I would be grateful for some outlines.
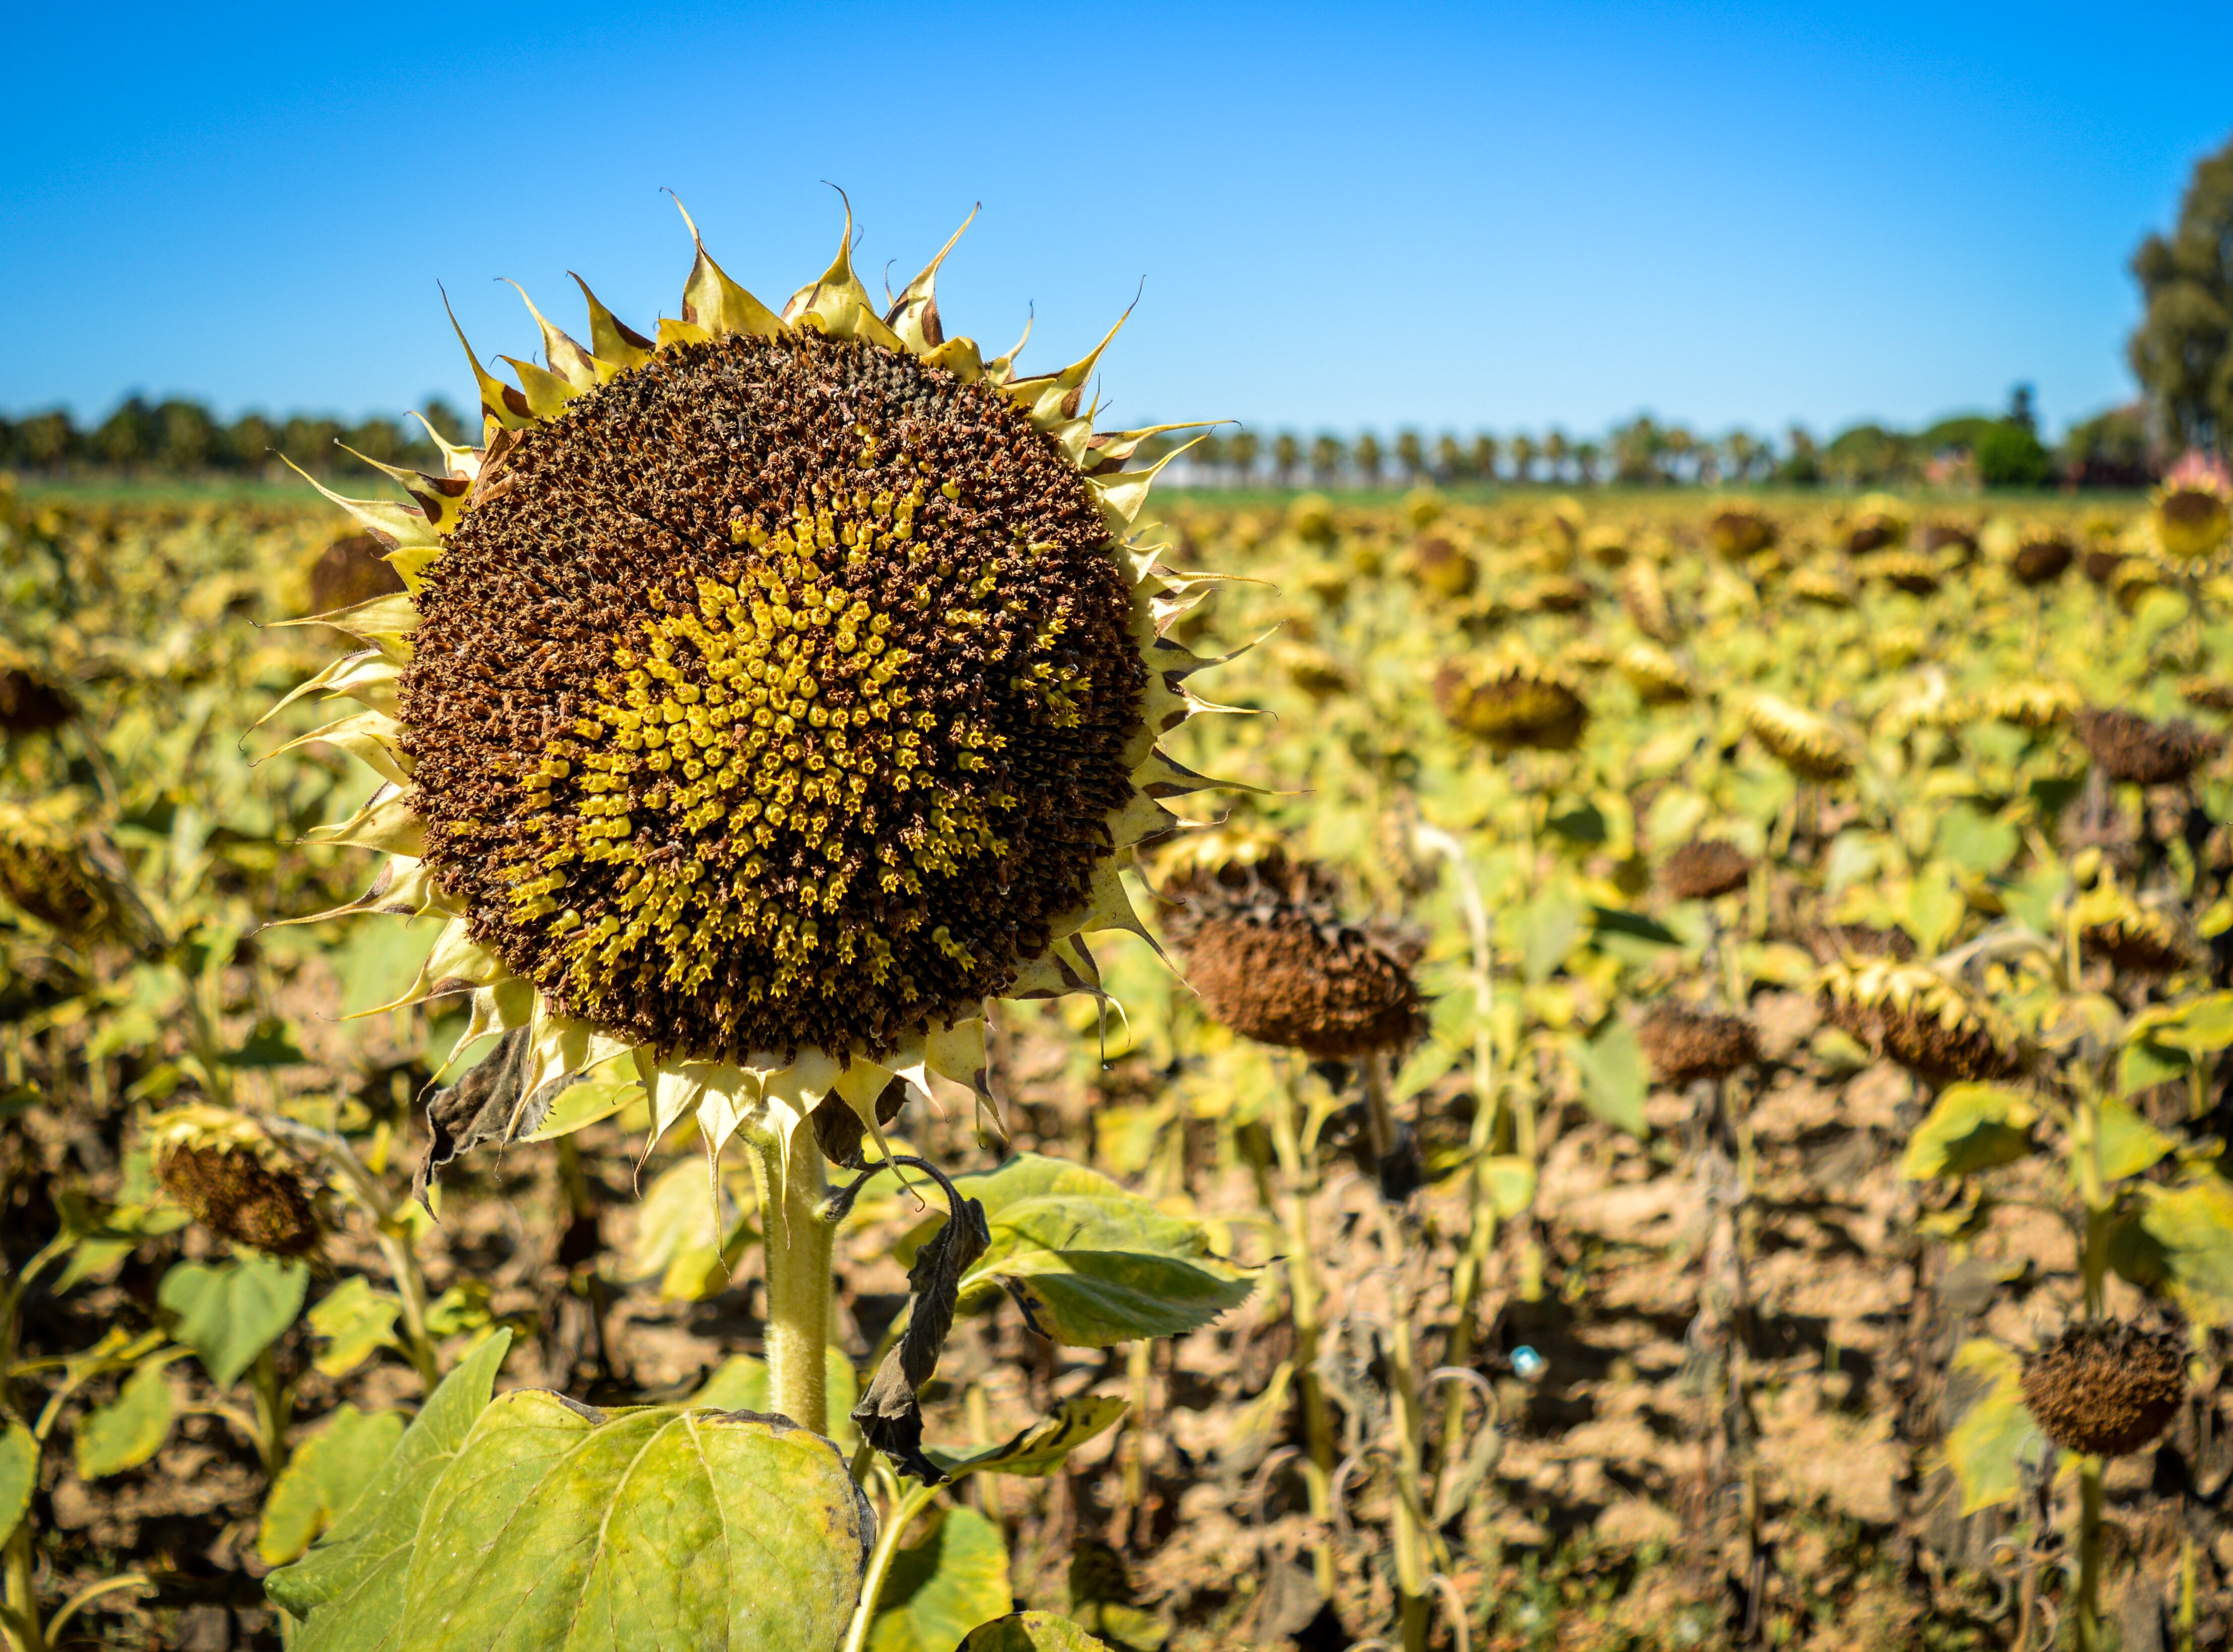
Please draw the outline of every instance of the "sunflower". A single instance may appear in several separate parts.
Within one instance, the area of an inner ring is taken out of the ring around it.
[[[196,1102],[156,1115],[148,1123],[148,1142],[159,1180],[197,1221],[222,1236],[270,1255],[296,1258],[316,1250],[321,1235],[311,1194],[281,1145],[253,1118],[220,1108]]]
[[[2200,763],[2217,754],[2224,740],[2182,719],[2161,724],[2121,708],[2088,710],[2077,717],[2078,735],[2094,761],[2112,781],[2146,786],[2183,783]]]
[[[1439,706],[1452,726],[1486,742],[1501,753],[1523,748],[1568,750],[1578,745],[1590,713],[1577,681],[1560,667],[1546,664],[1523,649],[1513,645],[1479,660],[1447,662],[1436,673],[1432,686]]]
[[[1638,1024],[1637,1035],[1657,1082],[1667,1089],[1682,1089],[1698,1079],[1723,1079],[1759,1057],[1757,1037],[1752,1024],[1743,1017],[1712,1013],[1671,999],[1657,1005]]]
[[[1637,628],[1648,637],[1661,643],[1673,643],[1681,635],[1681,628],[1675,618],[1663,583],[1653,563],[1640,559],[1627,566],[1618,586],[1620,602]]]
[[[2161,908],[2143,905],[2110,878],[2104,879],[2079,900],[2074,917],[2083,949],[2089,955],[2105,959],[2116,971],[2131,975],[2152,977],[2173,973],[2194,962],[2194,951],[2180,925]]]
[[[68,724],[78,713],[71,694],[52,675],[30,659],[0,642],[0,734],[20,735],[49,731]]]
[[[1986,716],[1998,721],[2007,722],[2035,732],[2067,725],[2084,709],[2083,697],[2069,685],[2034,680],[2028,680],[1994,686],[1984,693],[1980,705]]]
[[[1858,500],[1845,519],[1845,550],[1856,555],[1905,542],[1912,522],[1906,507],[1894,497],[1881,492],[1866,494]]]
[[[2008,560],[2009,571],[2019,582],[2028,588],[2041,587],[2060,577],[2076,558],[2076,548],[2060,530],[2044,524],[2031,524],[2022,529]]]
[[[1650,705],[1677,703],[1694,698],[1697,683],[1688,667],[1666,650],[1650,643],[1638,641],[1624,649],[1617,658],[1618,667],[1644,703]]]
[[[1778,537],[1776,526],[1761,511],[1748,504],[1738,502],[1722,505],[1709,519],[1706,530],[1709,541],[1722,556],[1740,562],[1774,545]]]
[[[117,941],[144,949],[160,944],[160,927],[138,896],[128,868],[85,791],[66,786],[27,804],[0,798],[0,896],[54,930],[81,942]]]
[[[1943,576],[1932,556],[1916,552],[1900,550],[1886,552],[1872,559],[1867,571],[1873,576],[1908,594],[1922,596],[1933,594],[1939,589]]]
[[[1817,993],[1830,1020],[1898,1063],[1935,1083],[1957,1079],[1989,1081],[2015,1076],[2027,1066],[2030,1053],[2016,1027],[1999,1010],[1933,970],[1885,956],[1859,958],[1850,955],[1823,968],[1817,980]]]
[[[1769,752],[1800,779],[1826,783],[1842,779],[1852,773],[1854,764],[1853,749],[1846,736],[1830,721],[1771,693],[1754,693],[1745,700],[1741,712],[1746,726]]]
[[[1431,594],[1454,600],[1471,595],[1479,581],[1479,567],[1472,554],[1444,534],[1433,534],[1420,539],[1407,562],[1407,571],[1416,584]]]
[[[2156,542],[2165,554],[2183,563],[2197,562],[2215,555],[2225,543],[2233,527],[2233,483],[2222,466],[2205,461],[2180,463],[2166,478],[2152,498],[2152,524]]]
[[[1746,888],[1756,862],[1735,845],[1721,839],[1702,837],[1688,842],[1671,853],[1658,869],[1656,881],[1676,901],[1711,900]]]
[[[1849,582],[1834,570],[1817,566],[1800,569],[1792,577],[1789,585],[1790,594],[1802,601],[1831,608],[1845,608],[1853,606],[1854,594]]]
[[[1166,572],[1131,531],[1156,471],[1123,468],[1149,432],[1096,433],[1084,387],[1110,338],[1061,372],[1028,377],[941,327],[934,280],[954,241],[881,312],[850,265],[850,215],[836,260],[778,312],[732,281],[699,241],[677,320],[637,334],[589,293],[587,348],[542,318],[544,364],[513,360],[517,388],[474,364],[485,446],[444,447],[441,477],[381,466],[414,504],[336,500],[381,540],[407,589],[315,618],[368,644],[295,691],[352,697],[368,709],[311,735],[361,755],[387,782],[360,814],[314,836],[388,854],[368,894],[335,912],[439,916],[443,926],[402,1005],[469,992],[467,1040],[524,1033],[523,1096],[628,1055],[649,1092],[655,1137],[694,1110],[710,1151],[738,1132],[790,1155],[813,1108],[834,1092],[875,1132],[876,1100],[896,1077],[919,1094],[935,1073],[971,1087],[988,1110],[986,1001],[1099,991],[1087,933],[1139,927],[1118,878],[1131,846],[1172,822],[1159,801],[1209,784],[1169,761],[1155,741],[1200,708],[1182,680],[1205,664],[1164,634],[1207,590],[1209,577]]]

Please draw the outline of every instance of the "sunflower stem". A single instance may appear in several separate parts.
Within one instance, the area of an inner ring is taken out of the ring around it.
[[[2104,1459],[2090,1454],[2080,1460],[2079,1466],[2080,1495],[2078,1539],[2080,1566],[2076,1621],[2078,1652],[2100,1652],[2104,1644],[2099,1605],[2101,1559],[2100,1533],[2104,1497]]]
[[[832,1291],[832,1226],[821,1210],[828,1191],[820,1150],[812,1130],[802,1127],[791,1132],[787,1141],[755,1142],[753,1158],[762,1213],[766,1279],[765,1356],[770,1372],[772,1409],[817,1434],[828,1434],[825,1374]]]
[[[1336,1582],[1335,1558],[1331,1542],[1330,1483],[1336,1464],[1332,1422],[1317,1367],[1321,1327],[1318,1283],[1313,1268],[1308,1202],[1312,1180],[1305,1169],[1296,1122],[1301,1069],[1299,1057],[1289,1057],[1286,1083],[1274,1088],[1270,1099],[1272,1135],[1286,1188],[1282,1208],[1288,1252],[1286,1272],[1295,1342],[1294,1371],[1301,1392],[1307,1448],[1312,1471],[1305,1478],[1311,1513],[1319,1530],[1313,1553],[1313,1572],[1322,1598],[1331,1599]]]

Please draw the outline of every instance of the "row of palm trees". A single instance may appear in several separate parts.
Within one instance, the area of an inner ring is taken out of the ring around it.
[[[1182,480],[1198,485],[1291,487],[1305,482],[1319,486],[1532,482],[1592,485],[1599,483],[1729,485],[1773,479],[1813,480],[1819,474],[1816,445],[1805,430],[1794,427],[1781,454],[1774,443],[1739,429],[1717,439],[1700,437],[1681,424],[1662,425],[1647,415],[1613,427],[1604,440],[1574,439],[1555,427],[1539,437],[1521,431],[1503,438],[1484,432],[1465,438],[1447,431],[1430,439],[1415,428],[1402,429],[1387,443],[1370,429],[1350,439],[1328,430],[1308,435],[1281,429],[1266,439],[1247,426],[1216,429],[1200,438],[1174,464]],[[1177,449],[1188,436],[1159,437],[1148,451],[1151,459]]]

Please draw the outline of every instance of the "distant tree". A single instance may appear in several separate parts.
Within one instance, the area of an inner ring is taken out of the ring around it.
[[[1438,436],[1436,442],[1433,470],[1438,479],[1445,483],[1453,483],[1465,478],[1468,467],[1467,454],[1454,434],[1446,432]]]
[[[2145,404],[2139,403],[2113,409],[2072,426],[2060,443],[2057,460],[2065,477],[2080,487],[2139,487],[2152,480],[2157,470],[2147,430]]]
[[[1337,479],[1346,453],[1346,446],[1340,438],[1330,433],[1321,433],[1312,439],[1310,446],[1310,466],[1315,479],[1322,485],[1330,485]]]
[[[16,426],[14,446],[21,462],[34,468],[50,472],[62,470],[80,452],[83,439],[68,412],[57,409],[30,416]]]
[[[1662,465],[1669,481],[1679,483],[1694,472],[1694,464],[1698,446],[1697,439],[1690,430],[1678,423],[1667,427],[1662,437]]]
[[[259,472],[270,464],[278,442],[278,433],[270,421],[261,414],[251,412],[236,420],[224,433],[222,448],[231,466]]]
[[[1226,440],[1219,433],[1213,431],[1205,434],[1203,438],[1188,453],[1188,460],[1204,477],[1214,480],[1220,467],[1226,459]]]
[[[1573,454],[1580,482],[1585,486],[1595,486],[1599,480],[1603,451],[1598,443],[1585,439],[1575,445]]]
[[[1407,428],[1398,432],[1394,449],[1398,465],[1407,484],[1416,484],[1426,469],[1425,446],[1422,437],[1416,430]]]
[[[1913,439],[1876,423],[1861,423],[1839,433],[1821,453],[1823,473],[1840,485],[1863,487],[1890,486],[1914,480],[1921,466]]]
[[[338,456],[335,445],[343,433],[337,421],[298,414],[289,419],[279,433],[277,445],[281,454],[308,472],[321,472],[330,471]]]
[[[2038,433],[2034,386],[2028,382],[2019,382],[2011,388],[2008,410],[2004,417],[2007,422],[2034,435]]]
[[[1731,432],[1723,439],[1722,448],[1727,476],[1741,485],[1750,480],[1753,470],[1759,459],[1759,443],[1748,433],[1740,428]]]
[[[403,463],[408,441],[401,426],[393,420],[374,417],[352,427],[342,434],[339,440],[367,459],[393,465]]]
[[[1616,481],[1631,485],[1646,485],[1663,479],[1661,465],[1665,438],[1654,420],[1642,413],[1624,426],[1616,426],[1611,433],[1611,452]]]
[[[1506,445],[1511,460],[1514,481],[1523,484],[1531,482],[1533,464],[1539,450],[1534,439],[1523,433],[1514,435]]]
[[[469,421],[445,398],[438,395],[427,398],[420,411],[425,420],[439,436],[454,446],[462,446],[477,439],[478,421]]]
[[[1813,436],[1802,426],[1794,424],[1787,432],[1787,452],[1778,469],[1777,478],[1790,487],[1808,487],[1820,485],[1824,476],[1820,450]]]
[[[1980,480],[1987,488],[2037,488],[2047,485],[2054,479],[2054,463],[2034,431],[2011,419],[1993,422],[1980,437],[1974,450]]]
[[[1564,479],[1566,465],[1570,456],[1571,448],[1568,439],[1562,430],[1554,426],[1546,434],[1543,440],[1542,453],[1548,468],[1551,479],[1555,482]]]
[[[1354,465],[1365,485],[1374,487],[1381,482],[1385,453],[1375,433],[1367,430],[1358,437],[1352,450]]]
[[[1480,481],[1493,484],[1497,478],[1500,446],[1496,437],[1482,432],[1474,438],[1470,446],[1469,463],[1472,475]]]
[[[2166,433],[2180,446],[2223,448],[2233,439],[2233,142],[2197,163],[2182,201],[2178,221],[2169,235],[2151,235],[2134,254],[2131,267],[2142,289],[2145,315],[2127,342],[2128,359]]]
[[[153,457],[157,440],[153,410],[136,393],[117,407],[94,432],[89,444],[100,462],[128,472],[146,465]]]
[[[1302,444],[1294,432],[1283,429],[1275,435],[1273,446],[1273,472],[1276,484],[1282,488],[1291,485],[1293,476],[1302,459]]]
[[[1236,484],[1244,486],[1253,481],[1260,453],[1260,439],[1255,432],[1244,428],[1237,431],[1227,439],[1227,451]]]

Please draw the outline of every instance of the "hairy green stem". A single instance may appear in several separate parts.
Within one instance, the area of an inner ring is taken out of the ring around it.
[[[865,1652],[882,1586],[907,1532],[915,1519],[935,1496],[936,1487],[919,1485],[898,1497],[880,1530],[863,1580],[862,1593],[842,1652]]]
[[[825,1379],[832,1293],[832,1229],[822,1210],[828,1190],[820,1151],[812,1130],[800,1127],[784,1141],[755,1141],[753,1158],[760,1199],[766,1279],[765,1356],[770,1372],[772,1409],[816,1434],[828,1434]]]

